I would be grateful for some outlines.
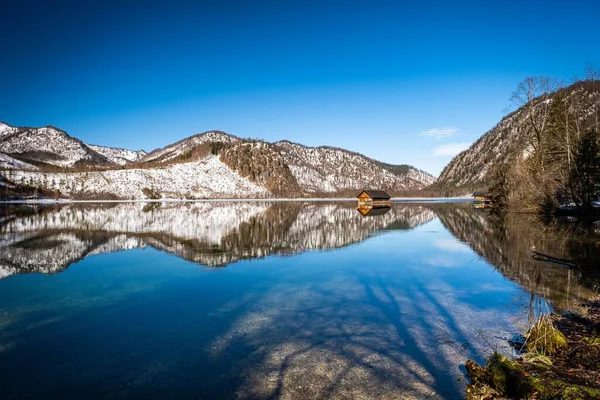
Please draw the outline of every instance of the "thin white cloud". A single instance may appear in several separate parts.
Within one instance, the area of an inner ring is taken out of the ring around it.
[[[438,239],[433,241],[433,244],[437,249],[455,252],[470,252],[471,248],[464,243],[454,239]]]
[[[471,144],[467,142],[462,142],[460,143],[452,143],[436,147],[433,151],[433,154],[437,156],[453,156],[468,148]]]
[[[430,258],[425,259],[424,262],[427,265],[434,267],[449,268],[456,267],[460,267],[464,265],[460,263],[460,260],[455,260],[446,255],[444,256],[438,256]]]
[[[438,139],[443,139],[451,137],[457,135],[459,130],[453,127],[441,127],[437,128],[428,129],[418,134],[421,136],[432,137]]]

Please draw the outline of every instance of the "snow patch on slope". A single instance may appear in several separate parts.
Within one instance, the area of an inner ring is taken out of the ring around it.
[[[11,126],[5,123],[1,122],[0,123],[0,141],[4,138],[16,132],[17,128]]]
[[[0,169],[21,169],[36,170],[39,169],[35,166],[21,161],[0,152]]]
[[[6,175],[12,182],[43,187],[69,195],[104,195],[109,194],[122,198],[142,199],[147,197],[144,193],[144,189],[151,189],[156,191],[164,198],[186,198],[263,197],[269,194],[267,190],[240,176],[225,165],[215,156],[210,156],[202,160],[188,163],[179,163],[158,168],[144,169],[133,169],[64,173],[38,173],[23,171],[6,171]]]
[[[128,163],[137,162],[141,160],[147,153],[143,150],[138,150],[136,151],[119,148],[108,147],[96,145],[88,145],[91,149],[104,156],[113,163],[120,165],[124,165]]]
[[[483,135],[467,149],[455,156],[443,170],[438,181],[441,185],[454,186],[460,186],[481,183],[485,183],[490,177],[490,173],[495,166],[507,163],[511,164],[520,159],[524,159],[530,156],[533,151],[532,143],[534,132],[530,124],[530,113],[533,112],[543,105],[547,107],[553,100],[548,98],[540,101],[535,99],[533,104],[533,111],[524,106],[503,118],[498,124]],[[570,91],[566,87],[562,101],[568,106],[572,107],[572,104],[577,104],[579,118],[585,119],[597,112],[600,99],[600,92],[586,92],[590,89],[576,88]]]

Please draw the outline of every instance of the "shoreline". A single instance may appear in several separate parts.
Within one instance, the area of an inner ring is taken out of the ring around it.
[[[212,199],[152,199],[114,200],[110,199],[82,200],[60,199],[31,199],[9,200],[0,200],[0,204],[69,204],[102,203],[183,203],[206,202],[344,202],[357,201],[357,198],[241,198],[216,198]],[[401,203],[452,202],[466,202],[473,200],[469,197],[441,197],[437,198],[419,197],[412,198],[410,197],[399,197],[390,199],[392,203]]]
[[[466,400],[487,400],[505,398],[527,398],[545,400],[560,398],[575,400],[600,399],[600,340],[597,328],[600,326],[600,303],[595,299],[581,304],[575,309],[560,315],[552,314],[542,315],[534,325],[520,337],[523,339],[513,343],[518,352],[517,358],[511,359],[494,352],[483,366],[472,360],[467,361],[465,367],[467,377],[471,380],[466,389]]]

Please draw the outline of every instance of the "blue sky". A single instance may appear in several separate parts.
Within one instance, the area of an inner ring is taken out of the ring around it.
[[[585,63],[600,64],[600,30],[596,27],[600,8],[596,1],[331,1],[105,1],[99,2],[23,0],[4,3],[0,33],[0,119],[12,125],[27,126],[54,125],[87,142],[149,151],[201,131],[219,129],[239,136],[275,140],[286,139],[309,145],[331,145],[347,148],[390,163],[408,163],[437,175],[457,151],[467,146],[502,119],[511,91],[527,76],[548,75],[567,80],[583,72]]]

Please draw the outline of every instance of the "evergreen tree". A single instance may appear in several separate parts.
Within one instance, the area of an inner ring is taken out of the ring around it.
[[[593,204],[600,196],[600,146],[598,142],[598,137],[596,131],[590,130],[583,135],[579,142],[575,156],[573,169],[570,176],[573,192],[574,200],[578,207],[585,210],[590,210]]]

